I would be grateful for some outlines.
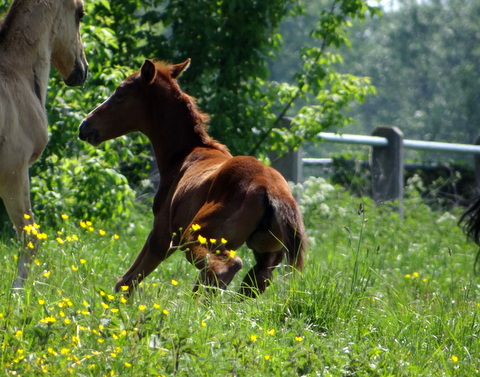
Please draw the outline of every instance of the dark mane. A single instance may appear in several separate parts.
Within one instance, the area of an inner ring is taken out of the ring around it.
[[[18,13],[22,7],[23,3],[23,1],[19,0],[14,0],[10,7],[7,11],[5,18],[0,22],[0,42],[2,42],[11,26]]]
[[[168,63],[161,61],[154,61],[157,70],[162,76],[171,80],[172,84],[175,85],[178,90],[180,100],[184,102],[195,125],[195,132],[200,135],[204,144],[210,147],[228,152],[228,148],[224,145],[211,138],[207,133],[208,123],[211,120],[209,115],[201,111],[197,104],[197,99],[183,92],[178,85],[175,80],[171,78]]]

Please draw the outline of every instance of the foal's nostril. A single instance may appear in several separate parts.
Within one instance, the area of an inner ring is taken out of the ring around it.
[[[86,80],[88,72],[88,64],[84,64],[80,61],[76,60],[74,69],[70,75],[70,76],[64,79],[65,84],[68,86],[79,86],[83,84]]]
[[[79,127],[79,137],[82,141],[86,141],[94,146],[98,146],[100,144],[99,139],[99,132],[96,128],[92,126],[88,120],[89,119],[87,119],[83,121]]]
[[[86,139],[85,134],[85,130],[87,123],[87,121],[85,120],[80,124],[79,129],[79,135],[78,135],[81,140],[85,141]]]

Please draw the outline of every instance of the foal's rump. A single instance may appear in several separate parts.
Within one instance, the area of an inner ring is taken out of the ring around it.
[[[274,169],[263,164],[253,157],[243,156],[238,156],[230,159],[221,167],[212,185],[207,201],[217,200],[224,201],[227,208],[230,203],[236,203],[239,212],[236,218],[240,223],[250,222],[250,231],[245,241],[248,247],[260,253],[285,251],[290,265],[299,269],[303,266],[303,253],[306,247],[306,238],[302,218],[296,202],[286,181],[280,173]]]

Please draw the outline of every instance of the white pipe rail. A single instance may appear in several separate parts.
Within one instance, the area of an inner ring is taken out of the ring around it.
[[[425,150],[439,151],[450,152],[463,153],[467,153],[480,154],[480,146],[475,145],[463,144],[452,143],[438,142],[427,141],[411,140],[406,139],[402,142],[405,148]]]
[[[404,139],[403,142],[403,146],[410,149],[425,150],[451,152],[480,154],[480,146],[475,145],[451,143],[426,141]],[[320,139],[331,142],[340,143],[357,144],[380,147],[383,146],[388,146],[388,140],[383,137],[346,134],[340,134],[321,132],[317,135]]]
[[[332,133],[320,132],[317,136],[322,139],[326,141],[338,143],[355,144],[367,145],[372,146],[388,146],[388,141],[385,137],[369,136],[358,135],[342,134],[338,134]]]

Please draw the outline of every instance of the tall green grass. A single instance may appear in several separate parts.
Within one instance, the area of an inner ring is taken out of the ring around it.
[[[311,245],[304,271],[297,274],[282,266],[278,269],[271,287],[257,300],[240,300],[235,291],[243,276],[239,276],[230,289],[214,296],[190,294],[198,272],[177,252],[148,277],[133,297],[127,300],[112,291],[115,281],[131,264],[148,234],[151,218],[139,212],[136,223],[111,225],[85,224],[86,219],[65,218],[58,229],[42,229],[48,236],[37,257],[23,296],[14,294],[10,288],[15,275],[18,244],[5,238],[0,244],[3,277],[0,282],[0,345],[1,375],[32,376],[413,376],[475,376],[479,374],[480,288],[473,269],[476,250],[456,225],[457,214],[434,212],[415,197],[406,200],[403,220],[390,206],[375,207],[367,198],[355,198],[319,179],[312,179],[299,190]],[[245,262],[240,275],[245,274],[252,262],[249,250],[243,249],[238,252]]]

